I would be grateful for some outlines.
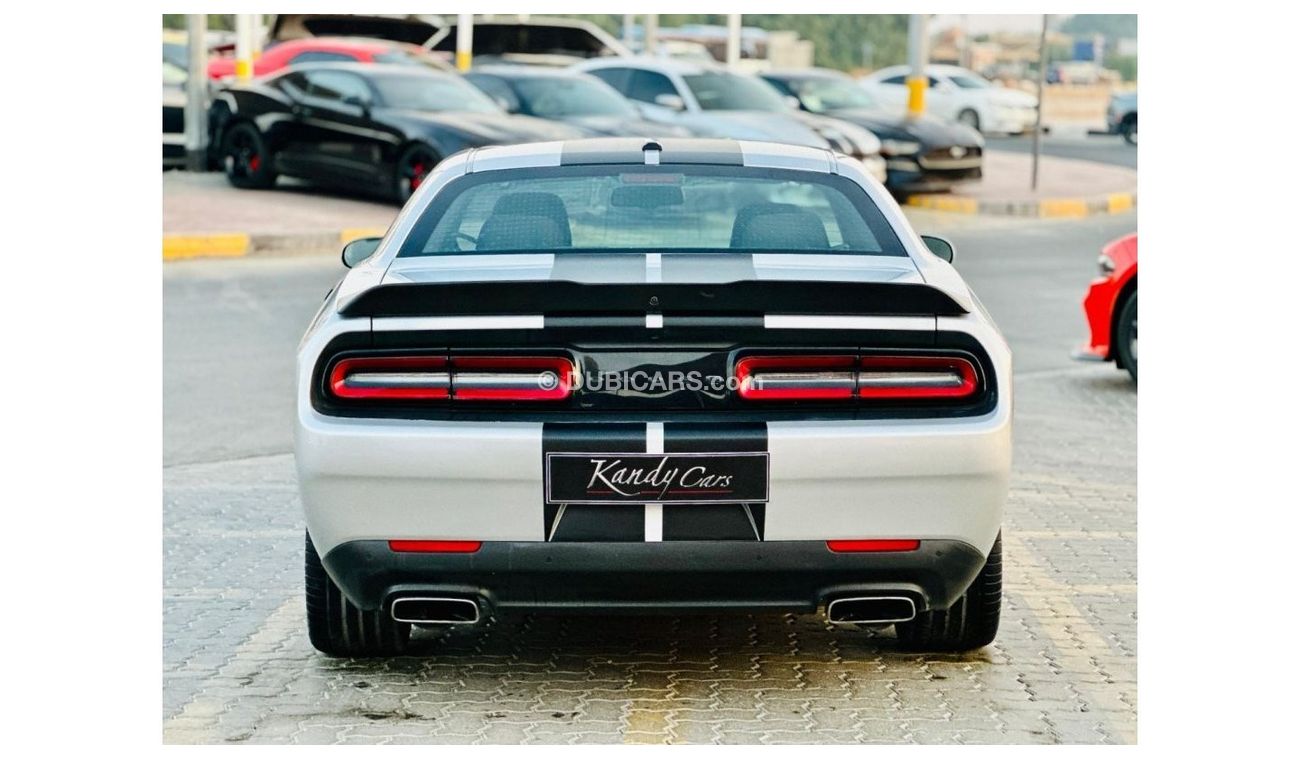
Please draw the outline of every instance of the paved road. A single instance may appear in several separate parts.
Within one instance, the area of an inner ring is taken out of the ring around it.
[[[1043,155],[1105,163],[1137,169],[1137,148],[1126,143],[1119,136],[1103,135],[1075,136],[1059,136],[1045,135],[1042,140]],[[1032,136],[999,136],[986,138],[987,149],[1026,153],[1032,152]]]
[[[339,270],[333,260],[308,259],[177,263],[164,269],[164,740],[171,742],[901,742],[1124,743],[1136,739],[1136,392],[1113,367],[1070,364],[1065,355],[1084,329],[1078,302],[1101,243],[1135,227],[1132,216],[1075,222],[1030,222],[915,214],[918,228],[951,236],[958,246],[958,262],[1008,336],[1016,355],[1016,460],[1006,524],[1007,595],[999,640],[982,652],[961,656],[921,656],[894,652],[888,635],[836,630],[812,615],[745,615],[633,618],[527,616],[442,635],[413,656],[382,662],[332,660],[315,654],[305,637],[301,596],[302,528],[291,454],[292,353],[298,336]]]

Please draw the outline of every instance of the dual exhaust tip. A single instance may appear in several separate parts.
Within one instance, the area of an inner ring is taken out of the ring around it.
[[[905,596],[864,596],[836,598],[827,605],[826,616],[831,623],[846,625],[879,625],[912,621],[916,617],[917,609],[914,600]],[[417,624],[469,625],[478,623],[482,614],[478,603],[472,599],[449,597],[399,597],[391,603],[391,617],[398,622]]]
[[[865,596],[863,597],[846,597],[833,600],[827,605],[826,616],[831,623],[845,625],[880,625],[912,621],[916,617],[917,609],[913,599],[906,596]]]
[[[478,623],[480,619],[480,611],[478,603],[472,599],[440,597],[400,597],[393,601],[391,607],[391,617],[398,622],[420,624],[442,624],[453,625]]]

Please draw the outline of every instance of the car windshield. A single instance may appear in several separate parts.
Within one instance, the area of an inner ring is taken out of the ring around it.
[[[703,74],[683,76],[685,81],[702,110],[750,110],[780,112],[789,109],[778,92],[765,82],[752,78],[724,72],[708,72]]]
[[[500,107],[479,90],[463,80],[450,76],[435,76],[392,74],[373,75],[372,80],[384,103],[390,107],[422,111],[451,112],[501,113]]]
[[[521,77],[512,84],[527,112],[542,118],[557,118],[575,116],[636,116],[636,110],[614,90],[601,82],[575,77]]]
[[[964,89],[979,89],[991,87],[991,83],[982,78],[972,74],[954,74],[947,77],[957,86]]]
[[[828,78],[812,78],[790,81],[790,86],[797,94],[804,106],[810,111],[817,113],[833,110],[853,108],[873,108],[877,105],[873,98],[864,90],[851,81]]]
[[[651,252],[731,253],[847,253],[906,256],[900,241],[871,198],[851,180],[835,175],[783,170],[707,165],[632,166],[614,165],[580,165],[555,168],[506,170],[467,175],[447,186],[421,215],[398,255],[415,256],[524,252],[644,253]]]
[[[403,65],[419,66],[439,71],[445,70],[440,64],[426,56],[419,55],[403,50],[395,50],[387,52],[377,53],[373,56],[375,62]]]

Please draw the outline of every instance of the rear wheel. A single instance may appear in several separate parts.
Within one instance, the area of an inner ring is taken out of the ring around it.
[[[396,165],[394,193],[400,202],[405,203],[439,162],[440,158],[432,148],[422,144],[409,146],[401,155]]]
[[[1127,299],[1120,311],[1115,325],[1115,349],[1119,365],[1128,371],[1135,383],[1137,379],[1138,348],[1137,327],[1138,299],[1136,290],[1132,295]]]
[[[272,161],[263,138],[259,131],[250,123],[240,123],[231,127],[222,138],[222,157],[223,167],[228,180],[233,186],[248,189],[263,189],[271,187],[275,183],[276,175],[271,165]]]
[[[911,651],[958,652],[973,650],[990,644],[996,636],[1000,620],[1002,581],[1001,537],[999,533],[983,567],[964,595],[948,609],[923,613],[910,622],[895,624],[900,646]]]
[[[312,645],[324,654],[340,657],[371,657],[399,655],[406,650],[412,625],[394,621],[381,610],[365,611],[352,605],[328,576],[308,534],[305,545],[305,575],[308,634]]]
[[[958,122],[977,131],[980,131],[980,120],[977,112],[972,109],[963,109],[957,116]]]

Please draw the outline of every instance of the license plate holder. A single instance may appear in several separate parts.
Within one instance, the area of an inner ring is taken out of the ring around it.
[[[550,503],[585,504],[709,503],[715,504],[764,503],[768,501],[769,477],[769,456],[767,452],[701,452],[656,454],[636,453],[595,453],[551,452],[546,455],[544,480],[546,501]]]

